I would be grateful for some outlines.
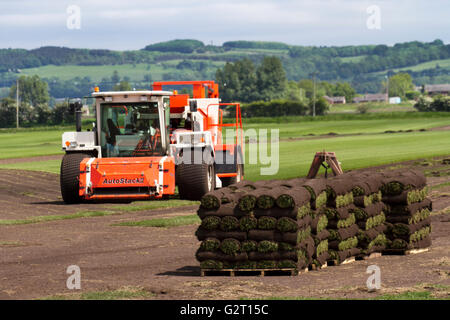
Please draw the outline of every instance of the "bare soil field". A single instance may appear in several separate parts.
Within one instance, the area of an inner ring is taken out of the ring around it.
[[[0,224],[0,299],[37,299],[56,296],[70,298],[80,293],[125,290],[145,292],[140,298],[151,299],[226,299],[279,297],[346,298],[369,298],[388,293],[401,293],[407,291],[429,291],[436,297],[449,297],[450,275],[450,166],[439,159],[430,160],[418,160],[384,167],[405,167],[412,166],[420,168],[427,174],[433,202],[432,233],[433,244],[428,252],[405,256],[386,256],[306,273],[295,276],[278,276],[200,277],[199,265],[194,256],[199,244],[194,234],[198,224],[168,228],[114,226],[118,223],[164,217],[171,217],[196,214],[196,206],[129,212],[117,210],[116,214],[100,216],[23,224]],[[39,172],[12,170],[0,170],[0,220],[25,219],[49,215],[67,215],[86,210],[93,211],[110,210],[112,203],[89,203],[69,206],[62,203],[59,191],[59,175]],[[366,268],[373,263],[381,268],[382,289],[376,292],[368,292],[366,285]],[[81,290],[69,290],[66,286],[68,275],[66,271],[69,265],[78,265],[81,270]]]

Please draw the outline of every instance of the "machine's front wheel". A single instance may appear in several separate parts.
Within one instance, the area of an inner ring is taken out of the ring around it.
[[[177,181],[179,194],[181,199],[196,200],[200,200],[202,196],[211,191],[215,190],[215,174],[214,165],[210,164],[202,163],[204,164],[181,164],[177,167],[176,174],[177,175],[176,179]]]
[[[84,153],[68,153],[64,155],[61,165],[60,172],[60,184],[61,194],[63,199],[65,203],[71,204],[78,203],[82,200],[79,195],[79,184],[80,168],[80,164],[83,159],[92,157],[92,155]]]

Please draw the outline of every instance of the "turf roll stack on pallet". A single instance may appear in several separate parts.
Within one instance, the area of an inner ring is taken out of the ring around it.
[[[265,270],[293,269],[300,270],[310,267],[321,267],[329,261],[335,264],[340,264],[350,257],[363,257],[375,252],[403,253],[408,250],[428,247],[431,243],[430,236],[431,228],[430,221],[431,201],[427,198],[426,179],[422,173],[410,170],[397,170],[378,172],[370,170],[350,172],[331,178],[278,180],[253,182],[245,181],[206,194],[202,199],[198,214],[202,221],[196,233],[201,243],[196,255],[202,269]]]
[[[360,251],[359,257],[364,257],[376,252],[382,252],[386,247],[386,236],[384,233],[386,229],[385,223],[386,219],[385,212],[385,206],[382,200],[382,194],[380,190],[382,186],[382,176],[376,173],[359,172],[355,173],[349,173],[348,176],[351,177],[353,187],[352,190],[355,208],[350,210],[354,214],[356,222],[359,228],[358,237],[358,247]]]
[[[196,233],[198,239],[202,242],[196,254],[202,269],[304,269],[309,265],[314,253],[314,241],[311,236],[311,220],[310,193],[306,189],[301,187],[306,179],[294,179],[285,181],[250,182],[246,181],[207,194],[202,199],[198,214],[203,221]]]
[[[333,261],[339,264],[351,257],[355,256],[361,252],[358,248],[358,239],[357,237],[359,229],[356,223],[355,215],[352,211],[355,207],[353,203],[354,201],[352,190],[352,181],[344,175],[326,180],[327,204],[324,211],[328,219],[327,229],[330,234],[328,238],[329,256],[329,261]]]
[[[330,234],[327,229],[328,219],[325,213],[325,209],[327,202],[326,183],[326,179],[312,179],[305,182],[302,186],[310,193],[311,199],[310,203],[311,209],[311,224],[310,228],[311,232],[311,236],[314,242],[314,251],[308,267],[319,268],[325,264],[329,258],[328,245],[328,238]]]
[[[402,252],[409,250],[426,248],[431,245],[431,220],[430,216],[432,209],[432,203],[427,197],[426,178],[421,172],[411,170],[407,171],[394,171],[384,173],[383,185],[381,189],[383,196],[383,201],[386,205],[386,220],[388,242],[388,246],[385,252],[389,253]]]

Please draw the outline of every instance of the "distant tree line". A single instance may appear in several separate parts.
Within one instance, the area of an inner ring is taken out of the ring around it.
[[[20,126],[47,125],[55,125],[70,124],[74,123],[74,114],[69,112],[68,103],[66,102],[56,103],[53,108],[50,108],[48,104],[38,104],[33,106],[24,101],[19,103],[19,120]],[[16,100],[8,97],[0,100],[0,128],[16,127]]]
[[[200,41],[196,40],[173,40],[171,41],[158,43],[146,46],[144,50],[150,51],[165,52],[170,52],[191,53],[198,49],[204,47],[204,43]]]
[[[273,42],[243,41],[229,41],[220,46],[206,45],[202,42],[197,40],[174,40],[150,45],[141,50],[123,51],[88,49],[74,49],[62,47],[43,47],[31,50],[19,49],[0,49],[0,74],[10,71],[14,72],[20,69],[52,65],[112,65],[145,63],[150,64],[177,59],[184,60],[198,60],[234,62],[248,56],[253,62],[260,62],[267,53],[263,50],[277,50],[287,74],[288,79],[297,81],[306,78],[312,72],[317,71],[321,80],[332,81],[353,81],[352,85],[362,92],[366,91],[377,92],[381,87],[371,84],[371,78],[376,78],[379,85],[379,77],[371,73],[397,68],[403,68],[427,61],[450,58],[450,45],[445,45],[440,39],[427,43],[416,41],[396,44],[392,46],[380,45],[347,46],[339,47],[317,47],[291,46],[283,43]],[[431,76],[430,72],[445,72],[441,71],[429,71],[421,76]],[[255,50],[248,53],[244,50]],[[3,81],[0,76],[0,87]]]
[[[306,102],[304,101],[280,100],[274,100],[270,101],[260,101],[244,104],[241,109],[242,116],[246,118],[259,117],[269,117],[292,116],[299,116],[312,115],[313,107],[313,101]],[[315,111],[316,115],[324,115],[329,109],[329,104],[322,96],[315,101]]]
[[[446,96],[438,95],[433,98],[426,97],[422,96],[418,99],[417,103],[413,106],[419,111],[424,112],[450,112],[450,96]]]
[[[72,123],[74,122],[74,114],[69,111],[67,101],[57,103],[50,107],[50,98],[48,90],[48,84],[37,76],[28,77],[22,76],[18,79],[19,87],[19,122],[21,126],[42,125],[58,125]],[[15,83],[10,89],[9,97],[4,98],[0,100],[0,127],[4,128],[16,126],[17,108],[17,101],[16,99],[17,87]]]
[[[317,80],[315,84],[312,79],[304,79],[297,82],[288,80],[280,59],[276,57],[265,57],[258,66],[249,59],[243,59],[232,63],[228,63],[216,72],[216,80],[219,85],[220,95],[224,101],[236,101],[245,103],[245,116],[305,115],[311,113],[312,107],[316,102],[316,114],[324,114],[328,109],[328,104],[322,96],[343,96],[350,102],[357,93],[348,82],[333,83]]]
[[[243,49],[256,49],[277,50],[288,50],[292,47],[288,45],[283,43],[277,42],[272,42],[252,41],[227,41],[229,42],[224,42],[222,46],[225,48],[236,49],[234,48]]]

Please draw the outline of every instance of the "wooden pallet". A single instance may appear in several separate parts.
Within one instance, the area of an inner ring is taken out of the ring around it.
[[[430,251],[429,250],[429,248],[421,248],[419,249],[402,250],[390,249],[384,250],[382,253],[382,255],[410,255],[422,253]]]
[[[345,261],[340,262],[337,260],[331,260],[327,261],[327,265],[330,266],[336,266],[343,265],[355,262],[356,261],[355,257],[350,257],[344,260]]]
[[[230,277],[239,276],[259,276],[263,277],[267,275],[268,276],[282,275],[297,276],[298,274],[307,272],[308,268],[300,270],[289,268],[285,268],[281,269],[201,269],[201,277],[208,276],[232,276]]]
[[[374,252],[369,255],[364,255],[355,257],[356,262],[357,261],[364,260],[368,260],[380,257],[382,256],[382,253],[380,252]]]

